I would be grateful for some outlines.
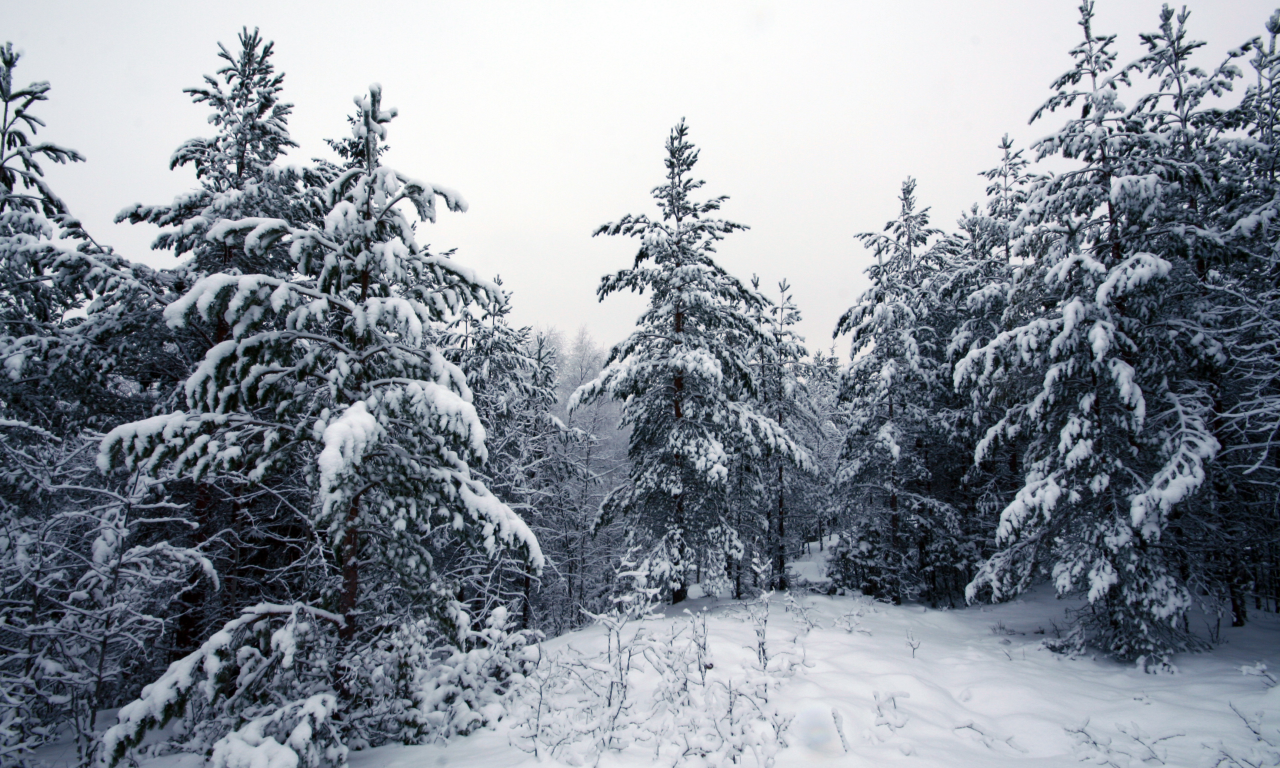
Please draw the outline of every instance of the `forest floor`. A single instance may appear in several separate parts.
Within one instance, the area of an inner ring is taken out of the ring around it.
[[[1089,763],[1116,767],[1280,765],[1280,617],[1257,612],[1245,628],[1221,628],[1221,642],[1210,652],[1175,656],[1176,671],[1155,675],[1102,657],[1069,657],[1046,650],[1041,643],[1065,623],[1065,604],[1043,589],[1008,604],[935,610],[919,605],[888,605],[860,596],[803,595],[799,610],[776,595],[771,602],[766,638],[771,652],[797,660],[769,699],[788,722],[775,758],[777,766],[1061,766]],[[445,765],[491,768],[562,764],[544,753],[536,759],[508,720],[442,746],[389,746],[351,753],[350,768],[432,768]],[[708,651],[718,675],[746,677],[756,660],[756,628],[739,602],[702,596],[662,612],[646,625],[660,634],[690,620],[684,609],[707,615]],[[591,654],[603,647],[604,630],[596,626],[544,642],[544,654],[568,650]],[[655,758],[654,747],[636,744],[626,750],[605,752],[601,766],[639,766],[674,762]],[[795,574],[818,582],[824,553],[815,552],[794,565]],[[195,768],[193,756],[171,756],[146,763],[144,768]]]
[[[838,765],[843,766],[1077,766],[1084,762],[1117,766],[1215,766],[1226,751],[1242,764],[1280,765],[1280,750],[1260,743],[1236,711],[1253,720],[1262,711],[1262,736],[1280,746],[1280,688],[1256,665],[1269,664],[1271,675],[1280,672],[1280,616],[1255,612],[1248,627],[1221,629],[1221,642],[1212,652],[1175,656],[1175,674],[1153,674],[1104,658],[1063,656],[1041,647],[1064,624],[1066,604],[1046,589],[1008,604],[935,610],[918,605],[891,606],[859,596],[803,596],[811,629],[776,596],[768,625],[768,641],[780,651],[802,645],[803,662],[777,692],[780,711],[794,718],[782,737],[787,745],[776,754],[776,766]],[[387,747],[351,754],[351,768],[421,768],[446,765],[492,768],[557,764],[553,759],[540,761],[510,745],[510,734],[503,724],[443,746]],[[707,610],[711,655],[717,664],[749,666],[753,661],[753,627],[733,601],[699,598],[666,610],[661,622],[685,621],[684,609]],[[638,747],[605,756],[600,765],[652,765],[653,751]],[[546,642],[546,646],[588,649],[600,642],[594,627]],[[825,553],[814,552],[794,564],[794,573],[819,582]],[[832,713],[839,713],[847,752]]]

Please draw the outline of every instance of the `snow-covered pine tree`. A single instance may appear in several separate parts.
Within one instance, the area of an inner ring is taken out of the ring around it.
[[[994,443],[1020,434],[1027,442],[1021,459],[1022,487],[1001,514],[997,551],[967,589],[971,598],[986,587],[997,600],[1015,594],[1046,564],[1060,593],[1086,593],[1088,605],[1073,628],[1073,642],[1088,642],[1122,658],[1156,658],[1194,643],[1181,624],[1192,599],[1185,580],[1189,570],[1183,516],[1199,517],[1205,503],[1206,470],[1221,444],[1213,434],[1214,382],[1227,360],[1214,332],[1218,314],[1204,301],[1197,261],[1217,249],[1205,223],[1218,136],[1202,100],[1227,88],[1235,70],[1229,63],[1208,74],[1187,61],[1199,44],[1185,39],[1186,15],[1162,10],[1160,32],[1145,37],[1149,54],[1127,67],[1115,68],[1114,37],[1094,34],[1092,2],[1081,5],[1082,42],[1071,51],[1076,65],[1054,83],[1055,93],[1032,119],[1080,104],[1081,114],[1035,146],[1039,158],[1058,155],[1076,165],[1070,172],[1037,176],[1014,230],[1023,230],[1012,246],[1013,257],[1023,260],[1026,277],[1010,293],[1012,325],[957,363],[955,383],[978,389],[986,406],[1004,410],[979,443],[974,459],[981,463]],[[1156,90],[1127,108],[1119,101],[1120,89],[1139,73],[1156,79]]]
[[[789,283],[784,279],[777,286],[778,300],[762,308],[760,324],[766,336],[755,352],[758,383],[756,411],[775,422],[805,448],[805,456],[811,456],[820,428],[807,388],[802,368],[807,354],[803,339],[793,329],[802,317],[794,301]],[[764,588],[786,590],[790,586],[786,570],[789,554],[798,547],[793,543],[806,528],[816,510],[806,502],[811,501],[813,480],[811,461],[798,462],[793,454],[768,451],[758,457],[745,451],[742,471],[766,492],[756,498],[755,506],[762,507],[764,522],[762,555],[770,562],[770,583]],[[752,288],[759,291],[759,278],[753,278]]]
[[[945,347],[950,334],[937,294],[944,257],[938,244],[928,242],[941,232],[929,225],[929,208],[917,209],[914,180],[909,178],[902,184],[899,216],[885,225],[884,233],[863,233],[857,237],[874,253],[877,262],[867,269],[872,285],[839,320],[835,334],[853,333],[850,362],[843,375],[842,392],[850,418],[838,481],[843,502],[849,509],[850,528],[842,535],[852,557],[861,560],[862,584],[845,584],[896,601],[924,596],[936,603],[957,586],[955,575],[959,512],[947,499],[946,479],[936,473],[951,441],[941,413],[949,376]]]
[[[36,139],[36,133],[44,124],[32,109],[48,97],[49,83],[33,83],[24,88],[14,86],[14,71],[20,58],[9,43],[0,49],[0,100],[3,104],[3,118],[0,122],[0,281],[6,286],[0,299],[0,357],[5,375],[0,376],[0,417],[25,421],[56,435],[73,434],[83,427],[102,428],[112,426],[114,413],[136,411],[138,399],[118,385],[118,375],[131,367],[122,360],[131,354],[118,339],[109,338],[116,311],[140,293],[152,300],[158,287],[152,270],[125,262],[93,241],[44,178],[42,162],[64,163],[84,160],[76,151]],[[87,321],[66,317],[75,310],[87,310],[91,316]]]
[[[953,590],[962,591],[980,563],[992,554],[998,513],[1023,483],[1018,462],[1025,441],[1015,435],[988,447],[982,462],[973,462],[973,451],[988,427],[1004,415],[970,390],[951,391],[954,364],[972,348],[988,344],[997,334],[1021,323],[1022,314],[1033,302],[1009,303],[1014,285],[1027,292],[1027,263],[1013,255],[1014,225],[1025,206],[1029,163],[1006,135],[999,144],[1002,159],[996,167],[980,174],[989,180],[985,210],[975,204],[958,222],[958,228],[937,245],[941,261],[935,281],[934,324],[944,336],[949,327],[944,384],[935,397],[936,416],[945,429],[945,440],[935,444],[933,472],[947,484],[947,500],[961,512],[958,548],[952,553]]]
[[[1229,132],[1219,148],[1229,151],[1217,162],[1215,222],[1224,247],[1202,264],[1213,303],[1228,310],[1221,342],[1230,357],[1229,370],[1219,379],[1224,388],[1218,428],[1222,447],[1217,468],[1234,494],[1223,515],[1188,536],[1212,550],[1227,549],[1231,555],[1216,560],[1227,565],[1225,591],[1235,621],[1243,622],[1248,592],[1252,591],[1255,609],[1280,611],[1280,507],[1276,503],[1280,474],[1276,438],[1280,431],[1280,296],[1277,279],[1280,231],[1272,224],[1280,210],[1280,144],[1276,129],[1280,122],[1280,52],[1276,45],[1280,30],[1279,10],[1265,22],[1266,35],[1246,43],[1239,52],[1250,53],[1248,87],[1239,105],[1221,115],[1221,127]],[[1249,140],[1235,140],[1242,133]]]
[[[8,42],[0,50],[0,99],[3,103],[3,119],[0,125],[0,278],[5,286],[0,302],[0,344],[7,384],[2,404],[9,418],[19,417],[42,423],[46,427],[60,428],[55,409],[42,403],[28,402],[34,394],[30,385],[14,387],[12,383],[23,379],[27,360],[43,357],[43,348],[61,325],[62,316],[79,305],[83,297],[65,290],[47,274],[57,255],[62,222],[69,219],[66,207],[45,181],[41,161],[64,163],[84,160],[78,152],[51,143],[38,141],[35,133],[45,124],[31,111],[34,105],[47,99],[48,83],[34,83],[24,88],[15,88],[13,74],[20,57]]]
[[[294,607],[264,604],[248,609],[143,693],[106,737],[107,762],[117,761],[145,732],[203,691],[210,694],[203,711],[216,719],[214,753],[265,755],[284,746],[307,760],[340,765],[343,739],[375,740],[379,694],[364,683],[369,658],[388,629],[429,618],[422,631],[465,653],[506,638],[506,617],[494,617],[489,628],[477,628],[436,566],[436,554],[461,542],[493,559],[511,551],[537,573],[543,558],[528,526],[473,476],[469,465],[486,460],[485,437],[463,375],[431,341],[470,304],[501,301],[501,289],[445,256],[418,245],[405,204],[424,221],[434,221],[438,197],[454,212],[467,208],[457,192],[411,178],[379,162],[378,148],[396,111],[381,107],[381,89],[375,84],[358,103],[353,135],[363,146],[361,159],[323,190],[329,209],[320,225],[257,217],[219,223],[206,237],[240,243],[257,259],[283,241],[295,263],[292,277],[217,273],[202,278],[164,312],[171,325],[226,322],[230,337],[211,348],[186,385],[187,409],[122,426],[103,439],[99,463],[200,480],[232,472],[257,481],[281,462],[296,460],[307,466],[308,520],[327,548],[327,569],[315,574]],[[238,714],[214,703],[238,685],[286,685],[289,674],[298,677],[264,710],[253,692],[231,697],[247,709]],[[266,678],[250,672],[201,687],[184,669],[266,663],[272,671]],[[268,734],[306,720],[315,734],[337,730],[316,758],[307,739],[285,746]],[[293,668],[294,647],[265,642],[275,627],[296,639],[306,668]],[[468,701],[463,681],[450,681],[457,695],[418,707],[427,724],[433,707]],[[331,716],[345,707],[356,707],[363,716],[337,722]],[[325,667],[339,674],[313,675]]]
[[[607,365],[598,378],[576,390],[572,403],[588,403],[604,395],[624,403],[622,425],[631,428],[629,452],[632,464],[628,481],[614,490],[602,506],[603,519],[625,514],[652,546],[652,572],[670,589],[673,603],[685,599],[697,549],[735,535],[726,516],[724,487],[729,478],[730,451],[738,450],[754,457],[770,452],[802,460],[805,454],[776,422],[756,412],[751,402],[758,390],[749,355],[766,337],[751,315],[767,300],[729,274],[712,259],[718,241],[745,226],[709,216],[719,210],[725,196],[697,202],[690,195],[705,183],[689,176],[699,156],[682,121],[673,128],[666,143],[666,182],[651,192],[661,212],[660,221],[630,214],[594,233],[638,237],[643,241],[633,266],[603,278],[597,294],[602,299],[622,289],[649,294],[649,303],[633,334],[611,350]]]
[[[44,179],[41,163],[82,160],[75,152],[35,138],[43,123],[31,110],[48,96],[48,83],[14,87],[14,71],[20,58],[7,43],[0,51],[0,279],[6,287],[0,300],[0,354],[6,376],[0,377],[0,581],[4,597],[0,613],[0,763],[22,766],[44,740],[73,736],[80,766],[94,758],[98,712],[137,692],[127,682],[131,675],[146,675],[157,660],[149,650],[164,630],[165,605],[204,560],[198,552],[170,544],[157,534],[173,513],[160,494],[134,477],[103,481],[90,457],[97,443],[85,431],[111,426],[123,416],[142,413],[151,398],[135,365],[147,354],[111,332],[137,303],[154,301],[160,286],[152,270],[123,261],[89,237]]]
[[[218,57],[227,63],[213,75],[204,75],[204,85],[186,89],[194,104],[207,104],[212,110],[208,121],[218,130],[212,138],[192,138],[177,148],[170,161],[170,168],[191,167],[200,185],[165,205],[131,205],[117,214],[117,220],[152,224],[163,228],[151,247],[158,250],[171,250],[178,258],[190,253],[192,259],[183,266],[189,283],[213,272],[288,276],[294,265],[283,242],[266,248],[245,248],[232,237],[208,237],[209,231],[223,221],[254,217],[282,219],[297,223],[324,215],[317,198],[301,194],[305,170],[275,165],[286,151],[297,146],[289,134],[287,122],[294,106],[281,100],[285,74],[276,72],[272,60],[274,43],[263,40],[257,28],[250,32],[245,28],[238,36],[240,49],[234,54],[220,43]],[[224,341],[230,330],[220,325],[211,329],[211,345]]]
[[[465,210],[465,202],[453,191],[409,178],[378,162],[377,146],[395,112],[379,108],[380,88],[358,102],[361,117],[353,129],[366,146],[364,164],[346,172],[325,189],[331,208],[322,226],[293,227],[283,220],[253,218],[223,223],[210,237],[242,240],[257,256],[287,237],[296,267],[292,281],[264,275],[214,274],[200,280],[164,314],[178,328],[195,319],[227,321],[232,337],[212,348],[186,386],[189,409],[115,429],[103,442],[103,461],[194,475],[237,469],[258,478],[295,448],[318,453],[310,484],[316,496],[315,523],[343,553],[342,614],[355,622],[359,593],[360,530],[368,526],[380,533],[368,542],[416,592],[431,584],[430,537],[455,534],[492,554],[511,545],[536,568],[542,561],[528,528],[471,476],[468,464],[485,461],[484,436],[461,371],[429,343],[431,325],[452,320],[468,303],[501,301],[500,289],[445,256],[432,254],[417,244],[401,203],[411,203],[422,220],[434,221],[437,195],[453,210]]]
[[[186,89],[194,104],[207,106],[214,136],[188,139],[172,155],[169,167],[194,170],[197,186],[164,205],[131,205],[117,214],[116,220],[161,227],[152,247],[184,260],[170,276],[178,292],[211,273],[263,274],[287,279],[294,267],[286,242],[246,249],[240,235],[208,236],[226,222],[252,218],[284,220],[295,226],[321,222],[327,210],[319,193],[338,171],[322,164],[308,169],[279,165],[283,153],[296,146],[287,129],[292,106],[281,99],[285,75],[274,70],[274,46],[257,31],[241,30],[235,51],[219,43],[220,68],[199,86]],[[307,504],[298,465],[285,462],[250,486],[242,476],[226,475],[197,482],[170,482],[170,493],[189,504],[197,529],[173,535],[194,545],[214,542],[209,553],[224,576],[224,589],[215,596],[196,583],[175,608],[177,615],[175,644],[180,654],[194,649],[209,630],[237,616],[241,592],[258,592],[264,583],[281,587],[293,579],[284,572],[302,566],[308,541],[299,538],[306,525],[294,511]],[[207,323],[196,316],[179,328],[169,327],[161,316],[166,304],[157,303],[136,314],[128,335],[160,350],[172,350],[166,372],[153,384],[167,411],[184,406],[183,383],[210,348],[230,338],[232,329],[221,316]],[[288,587],[261,594],[261,599],[286,599]]]

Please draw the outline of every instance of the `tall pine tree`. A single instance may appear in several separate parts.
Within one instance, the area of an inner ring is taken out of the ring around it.
[[[1205,98],[1226,91],[1236,71],[1229,62],[1209,73],[1188,63],[1198,44],[1186,39],[1186,15],[1163,9],[1160,31],[1143,36],[1149,53],[1131,65],[1117,68],[1113,37],[1094,33],[1092,2],[1081,5],[1082,40],[1072,52],[1076,65],[1053,85],[1056,92],[1032,118],[1079,106],[1080,114],[1034,146],[1040,158],[1058,155],[1075,165],[1069,173],[1039,175],[1030,186],[1011,251],[1026,276],[1009,291],[1008,326],[957,364],[956,381],[1004,412],[979,443],[975,459],[981,463],[995,444],[1021,437],[1021,488],[1000,515],[997,550],[969,587],[971,596],[984,587],[1000,598],[1024,588],[1043,565],[1049,568],[1060,593],[1085,593],[1089,606],[1078,615],[1071,641],[1092,644],[1120,657],[1152,659],[1196,643],[1185,630],[1185,615],[1193,600],[1189,582],[1205,572],[1188,532],[1220,515],[1222,488],[1211,481],[1211,465],[1222,443],[1214,414],[1228,357],[1218,337],[1223,314],[1205,298],[1209,263],[1224,256],[1212,215],[1218,163],[1226,157],[1216,111],[1203,106]],[[1134,76],[1144,74],[1156,81],[1155,90],[1126,107],[1119,98]]]
[[[775,421],[757,412],[751,404],[759,389],[749,354],[767,339],[753,316],[766,299],[721,268],[713,259],[717,242],[745,226],[710,216],[720,209],[724,196],[696,202],[690,195],[705,183],[689,176],[699,157],[683,121],[673,128],[666,143],[666,182],[652,191],[661,213],[660,221],[633,214],[599,228],[595,234],[634,236],[643,242],[632,267],[603,278],[597,294],[602,299],[622,289],[649,294],[649,305],[637,322],[637,331],[612,349],[604,372],[574,393],[574,403],[586,403],[604,395],[624,402],[622,425],[631,428],[629,454],[633,465],[627,482],[614,490],[602,505],[603,516],[626,515],[653,546],[653,572],[666,580],[674,603],[684,600],[694,564],[693,549],[710,547],[738,535],[726,516],[724,488],[729,479],[731,451],[758,457],[770,452],[802,460],[804,453]]]
[[[485,461],[484,434],[462,372],[431,344],[433,329],[453,320],[470,302],[500,302],[501,290],[448,258],[419,247],[402,204],[412,205],[421,220],[434,221],[437,196],[458,212],[467,206],[456,193],[406,176],[380,163],[378,147],[395,112],[380,108],[381,90],[375,85],[360,106],[353,134],[363,144],[362,163],[341,174],[324,190],[330,209],[323,222],[296,227],[281,219],[250,218],[222,223],[207,235],[219,241],[243,242],[251,258],[261,258],[284,239],[295,264],[293,278],[217,273],[203,278],[164,313],[175,328],[196,321],[225,323],[231,337],[212,347],[186,385],[187,409],[117,428],[102,442],[102,466],[120,463],[197,479],[235,471],[251,481],[262,478],[277,464],[299,454],[312,463],[306,479],[313,498],[312,525],[329,540],[340,572],[335,603],[349,637],[355,633],[359,615],[381,610],[362,601],[384,578],[446,619],[459,616],[449,587],[437,580],[432,549],[457,538],[492,556],[511,546],[536,570],[542,558],[527,526],[471,475],[469,464]]]

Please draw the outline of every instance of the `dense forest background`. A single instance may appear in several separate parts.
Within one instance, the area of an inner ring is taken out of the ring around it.
[[[394,117],[376,85],[360,96],[324,160],[284,165],[291,111],[269,42],[254,29],[218,51],[220,69],[186,92],[208,114],[213,135],[183,142],[170,165],[194,170],[198,185],[168,204],[129,204],[118,219],[161,227],[155,246],[184,259],[176,269],[147,268],[94,239],[45,179],[44,167],[83,160],[74,150],[41,141],[39,112],[51,86],[23,82],[12,45],[0,50],[0,282],[0,759],[17,764],[70,728],[83,764],[117,765],[155,727],[178,718],[173,743],[229,766],[266,739],[308,765],[345,764],[347,749],[464,735],[501,717],[538,639],[625,614],[640,600],[684,601],[693,587],[735,599],[811,587],[786,568],[803,547],[835,533],[830,588],[943,607],[1011,599],[1040,582],[1085,600],[1053,647],[1067,654],[1092,648],[1158,672],[1175,652],[1204,649],[1255,611],[1280,611],[1280,454],[1277,142],[1280,11],[1215,67],[1197,67],[1187,13],[1165,8],[1127,61],[1084,4],[1072,62],[1033,117],[1051,134],[1025,149],[1003,139],[984,200],[943,230],[905,179],[895,220],[858,238],[874,258],[867,289],[833,330],[853,345],[844,363],[820,340],[806,347],[790,286],[730,275],[716,260],[716,246],[747,227],[718,217],[724,197],[701,198],[690,127],[682,120],[669,133],[654,209],[601,225],[595,234],[635,239],[634,263],[602,278],[598,297],[638,292],[647,304],[631,336],[606,351],[591,338],[513,325],[510,292],[466,266],[466,256],[418,244],[436,217],[466,214],[463,195],[390,166]],[[116,724],[99,715],[124,704]]]

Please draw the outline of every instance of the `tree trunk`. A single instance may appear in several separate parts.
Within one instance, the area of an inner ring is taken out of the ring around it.
[[[207,593],[202,575],[198,570],[189,576],[187,589],[183,590],[178,599],[180,613],[175,627],[173,652],[176,658],[182,658],[200,645],[202,627],[201,612],[205,605]],[[201,482],[196,485],[196,498],[193,506],[197,525],[193,532],[194,546],[198,547],[207,541],[211,522],[210,510],[213,503],[211,488],[209,484]]]
[[[775,560],[774,564],[776,589],[784,591],[790,588],[786,573],[785,530],[785,508],[783,478],[784,468],[779,460],[778,473],[777,531],[775,546]]]
[[[531,604],[532,580],[528,570],[528,565],[526,565],[523,580],[523,600],[522,615],[521,619],[522,629],[532,629],[532,609]]]
[[[674,391],[673,396],[674,416],[678,425],[679,421],[683,418],[682,407],[682,396],[684,388],[684,380],[682,375],[677,373],[674,377],[673,382]],[[672,606],[687,599],[688,589],[683,571],[679,576],[678,586],[672,592]],[[677,305],[673,320],[677,346],[682,343],[683,324],[684,320],[683,313]],[[684,524],[684,496],[681,492],[676,498],[675,519],[683,532]],[[682,458],[678,453],[674,455],[676,471],[682,473]],[[682,539],[681,546],[681,566],[683,569],[684,563],[683,551],[684,546]]]
[[[1232,555],[1231,577],[1229,581],[1229,591],[1232,614],[1232,627],[1244,627],[1247,621],[1247,607],[1246,592],[1249,581],[1249,574],[1242,561],[1238,555]]]
[[[678,559],[680,566],[677,585],[672,592],[671,604],[676,605],[688,598],[688,587],[685,576],[686,549],[683,538],[683,494],[676,496],[676,519],[681,526],[681,533],[680,550]]]
[[[343,585],[340,600],[340,610],[345,620],[345,624],[340,631],[340,637],[345,640],[351,640],[356,634],[356,619],[355,612],[358,599],[359,575],[359,564],[358,559],[359,551],[358,530],[356,526],[359,509],[359,501],[358,497],[351,501],[347,522],[347,528],[342,545],[342,573]]]

